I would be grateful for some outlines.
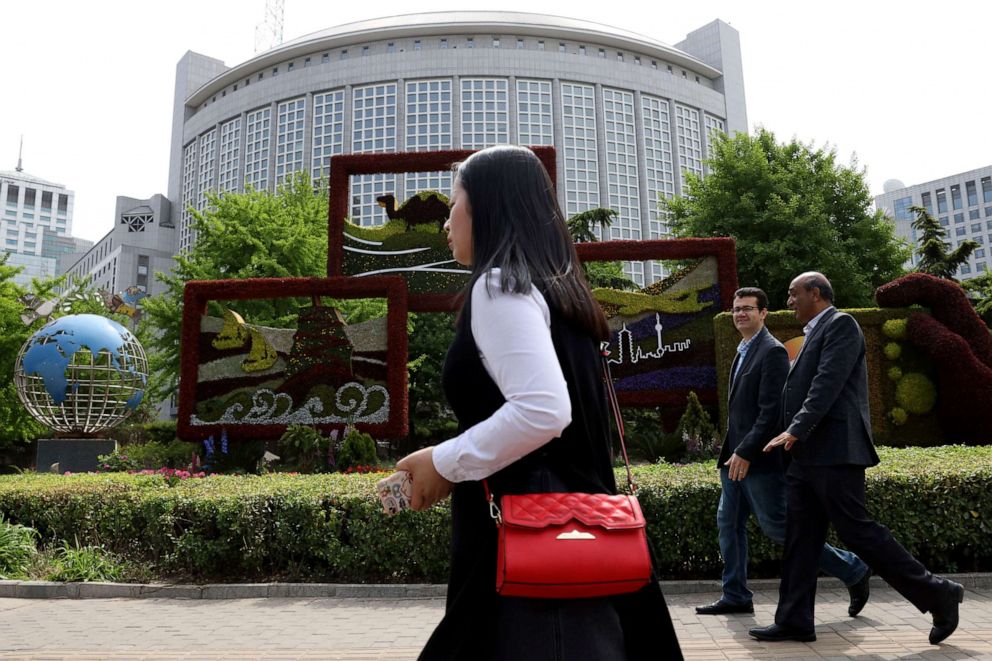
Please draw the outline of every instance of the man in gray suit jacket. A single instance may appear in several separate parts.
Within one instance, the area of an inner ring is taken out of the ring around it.
[[[767,315],[768,297],[764,291],[754,286],[736,290],[733,305],[733,321],[742,338],[729,374],[728,419],[727,430],[718,462],[722,488],[717,513],[720,549],[724,562],[721,598],[713,603],[695,608],[698,614],[753,613],[752,594],[747,585],[748,546],[747,524],[750,514],[754,514],[762,532],[778,544],[784,544],[786,525],[786,496],[782,451],[761,452],[767,441],[781,430],[781,394],[789,368],[788,352],[765,328],[764,321]],[[824,544],[819,565],[824,572],[841,580],[848,586],[851,599],[848,613],[855,617],[869,599],[869,569],[855,554]]]
[[[805,342],[790,370],[782,394],[784,430],[763,448],[768,453],[782,446],[792,452],[792,461],[786,475],[788,504],[784,563],[779,602],[773,626],[751,628],[750,635],[760,640],[815,640],[813,615],[819,550],[832,523],[841,539],[883,579],[924,613],[930,611],[934,620],[929,642],[936,645],[956,630],[964,591],[962,585],[933,575],[895,540],[888,529],[871,519],[865,504],[865,469],[880,462],[872,442],[868,401],[868,387],[864,337],[855,319],[833,307],[833,289],[821,273],[809,272],[796,277],[789,287],[789,306],[804,325]]]

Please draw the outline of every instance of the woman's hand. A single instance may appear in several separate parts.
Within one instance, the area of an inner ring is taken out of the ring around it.
[[[454,488],[454,484],[439,474],[434,465],[432,458],[433,446],[429,446],[408,455],[399,461],[396,466],[397,470],[405,470],[411,474],[412,486],[412,495],[411,508],[416,511],[425,510],[449,495]]]

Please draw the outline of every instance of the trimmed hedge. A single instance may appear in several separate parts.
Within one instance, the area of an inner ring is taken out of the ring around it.
[[[447,577],[450,516],[447,501],[425,513],[404,512],[393,518],[384,517],[373,491],[382,474],[223,476],[184,480],[172,487],[160,476],[116,474],[57,475],[25,474],[0,477],[0,517],[37,529],[43,544],[56,547],[66,542],[101,546],[127,560],[148,564],[156,574],[203,581],[288,579],[351,582],[444,582]],[[874,516],[891,529],[898,540],[935,572],[992,570],[992,448],[951,446],[942,448],[879,449],[884,464],[868,471],[868,506]],[[634,468],[641,503],[649,523],[649,535],[662,575],[668,578],[718,578],[722,566],[717,543],[716,510],[720,489],[717,471],[712,462],[682,466],[662,464]],[[750,536],[753,574],[776,575],[781,550],[753,528]]]

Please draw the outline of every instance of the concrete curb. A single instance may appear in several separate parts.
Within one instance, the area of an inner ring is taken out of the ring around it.
[[[184,584],[71,583],[32,581],[0,580],[0,598],[47,599],[171,598],[190,599],[328,598],[383,599],[422,599],[445,598],[446,584],[351,584],[305,583],[213,584],[198,585]],[[667,594],[719,593],[721,582],[713,580],[690,580],[686,581],[661,581],[662,589]],[[943,574],[971,590],[992,590],[992,573]],[[749,581],[749,587],[754,591],[778,589],[779,579],[757,579]],[[843,585],[836,578],[819,578],[819,589],[842,589]],[[879,577],[872,577],[872,587],[882,588],[886,585]]]

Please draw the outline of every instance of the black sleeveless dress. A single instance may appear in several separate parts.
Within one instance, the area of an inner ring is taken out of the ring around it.
[[[571,600],[500,597],[495,591],[497,529],[489,513],[481,482],[471,481],[457,484],[452,495],[452,558],[445,615],[419,656],[420,660],[605,661],[629,659],[682,659],[676,635],[660,588],[655,580],[638,593],[616,597]],[[501,494],[570,491],[593,493],[617,493],[609,443],[609,411],[601,371],[598,342],[568,323],[551,307],[551,338],[569,390],[573,421],[558,438],[493,475],[487,481],[497,500]],[[444,390],[462,431],[490,417],[506,401],[485,369],[471,331],[471,295],[467,296],[441,376]]]

